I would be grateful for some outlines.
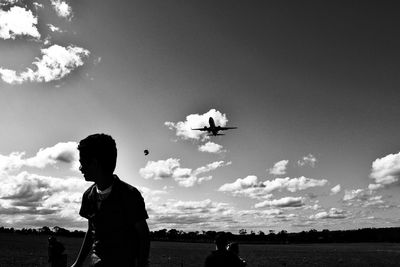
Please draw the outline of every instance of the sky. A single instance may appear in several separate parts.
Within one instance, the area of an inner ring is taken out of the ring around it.
[[[294,232],[327,229],[332,230],[399,226],[400,188],[399,106],[400,6],[391,1],[164,1],[46,0],[40,1],[0,0],[0,149],[0,225],[13,228],[52,226],[85,230],[88,223],[78,215],[82,194],[91,184],[85,181],[80,173],[76,146],[80,140],[93,133],[108,133],[116,140],[118,150],[117,175],[140,190],[145,200],[150,230],[175,229],[187,231],[270,231]],[[217,125],[239,127],[214,137],[190,129],[207,126],[209,117],[213,117]]]

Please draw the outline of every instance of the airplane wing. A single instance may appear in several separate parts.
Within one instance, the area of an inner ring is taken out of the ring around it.
[[[208,128],[191,128],[191,130],[197,130],[204,131],[208,131]]]
[[[226,130],[233,129],[237,129],[237,127],[220,127],[219,130]]]

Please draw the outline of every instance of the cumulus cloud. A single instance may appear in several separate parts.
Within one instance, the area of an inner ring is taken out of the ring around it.
[[[21,7],[17,6],[12,6],[8,11],[4,11],[0,9],[0,38],[5,39],[15,39],[18,37],[24,36],[39,40],[40,38],[40,34],[37,28],[38,19],[33,15],[31,11]]]
[[[315,167],[315,165],[317,161],[316,157],[311,154],[307,154],[309,155],[303,157],[302,159],[298,161],[298,165],[301,166],[310,165],[308,166]]]
[[[62,142],[52,146],[54,147],[42,148],[40,149],[35,156],[26,158],[25,156],[26,152],[13,152],[10,154],[5,156],[0,154],[0,173],[7,173],[21,169],[23,167],[28,167],[43,168],[49,165],[55,165],[60,162],[64,163],[71,164],[71,169],[78,170],[79,164],[79,156],[76,142]]]
[[[47,24],[48,28],[49,26],[50,31],[55,32],[62,32],[62,30],[58,27],[57,27],[52,24]]]
[[[152,161],[147,162],[146,166],[138,171],[142,177],[146,179],[154,179],[156,180],[172,178],[181,186],[186,187],[190,187],[208,180],[212,179],[212,176],[203,176],[204,173],[207,173],[216,169],[223,166],[227,166],[231,164],[231,162],[227,162],[221,161],[214,162],[202,167],[200,167],[194,170],[189,168],[180,168],[180,159],[170,158],[166,160]]]
[[[282,160],[276,163],[275,163],[273,167],[269,169],[269,173],[275,175],[282,175],[286,174],[286,169],[289,161],[287,160]]]
[[[18,3],[19,0],[1,0],[0,2],[0,6],[15,5],[17,3]]]
[[[202,128],[205,126],[209,127],[209,117],[213,117],[215,125],[224,127],[228,121],[226,114],[223,114],[215,109],[210,109],[209,111],[201,115],[197,114],[192,114],[187,116],[185,121],[180,121],[175,123],[173,122],[165,122],[164,124],[171,130],[176,130],[176,136],[185,140],[204,140],[208,139],[207,133],[202,131],[192,130],[192,128]]]
[[[372,191],[380,189],[384,187],[382,184],[369,184],[368,187],[368,189]]]
[[[272,207],[286,208],[289,207],[300,207],[304,205],[304,198],[302,197],[284,197],[280,199],[268,200],[267,200],[255,204],[255,208]]]
[[[164,204],[158,205],[150,205],[149,210],[149,225],[153,228],[174,228],[190,230],[207,229],[207,228],[216,229],[224,229],[228,225],[237,223],[233,217],[236,212],[229,204],[221,202],[215,202],[209,199],[204,200],[196,201],[189,201],[167,200]]]
[[[390,154],[384,157],[376,159],[372,164],[372,168],[371,172],[370,177],[375,180],[375,183],[378,184],[387,185],[395,183],[399,181],[400,173],[400,152],[396,154]]]
[[[199,151],[204,152],[213,153],[217,154],[223,152],[224,152],[223,147],[223,146],[210,141],[198,147]]]
[[[61,178],[32,174],[24,171],[16,175],[4,174],[0,174],[2,185],[0,188],[0,207],[1,213],[0,224],[13,226],[22,225],[25,227],[30,223],[27,218],[35,219],[43,223],[43,221],[51,221],[60,226],[70,223],[67,227],[76,226],[84,227],[83,222],[79,225],[80,219],[77,213],[79,209],[82,195],[84,191],[90,184],[79,178]]]
[[[72,9],[71,7],[67,2],[59,0],[51,0],[51,3],[58,16],[63,18],[70,19],[71,19],[73,15],[72,13]]]
[[[236,181],[232,183],[228,183],[223,185],[219,188],[219,191],[227,192],[231,192],[241,190],[246,188],[253,187],[261,186],[261,183],[258,182],[258,180],[257,176],[251,175],[245,178],[241,179],[242,178],[237,179]]]
[[[324,179],[320,180],[309,178],[303,176],[298,178],[277,178],[273,180],[268,180],[263,182],[259,182],[257,176],[249,176],[243,179],[238,178],[235,182],[222,185],[218,190],[224,192],[230,192],[234,195],[241,196],[246,196],[252,198],[270,198],[273,191],[281,190],[285,189],[291,192],[295,192],[308,189],[309,188],[325,186],[328,181]]]
[[[346,218],[346,214],[343,210],[335,208],[331,208],[328,212],[325,211],[317,213],[318,214],[312,215],[310,217],[311,220],[326,219],[342,219]]]
[[[341,190],[341,185],[339,184],[337,185],[332,188],[331,189],[331,194],[334,195],[338,194]]]
[[[89,56],[90,52],[86,49],[74,46],[63,47],[58,45],[53,45],[48,48],[41,49],[42,57],[36,59],[36,61],[32,63],[36,68],[33,70],[29,68],[25,71],[19,74],[15,71],[10,69],[0,68],[0,76],[4,82],[11,84],[20,84],[27,81],[36,82],[48,82],[62,79],[78,67],[82,66],[84,64],[83,60]]]
[[[343,198],[343,200],[347,205],[348,206],[353,206],[370,207],[374,206],[375,207],[387,208],[390,207],[382,198],[382,196],[378,196],[374,195],[375,191],[375,186],[372,186],[373,189],[361,189],[349,190],[345,190],[345,194]]]
[[[43,4],[42,4],[35,2],[34,1],[33,5],[36,9],[43,8]]]
[[[368,191],[364,189],[357,189],[353,190],[345,190],[345,193],[343,199],[344,201],[357,200],[365,201],[366,200],[370,197],[371,193]]]

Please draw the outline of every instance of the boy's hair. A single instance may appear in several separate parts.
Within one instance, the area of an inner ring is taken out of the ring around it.
[[[90,159],[94,158],[98,160],[103,166],[104,170],[112,174],[114,171],[116,166],[117,154],[116,142],[111,136],[103,133],[97,134],[90,135],[84,139],[79,142],[78,149],[83,157],[86,159]]]
[[[225,248],[228,243],[228,239],[226,234],[224,233],[226,232],[221,232],[217,233],[217,234],[215,238],[215,242],[216,246],[220,249]]]

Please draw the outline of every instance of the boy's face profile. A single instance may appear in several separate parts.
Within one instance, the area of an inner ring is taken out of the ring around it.
[[[86,156],[82,153],[80,152],[79,154],[80,168],[79,168],[84,177],[86,181],[95,181],[95,175],[97,166],[96,161],[97,163],[96,159]]]

